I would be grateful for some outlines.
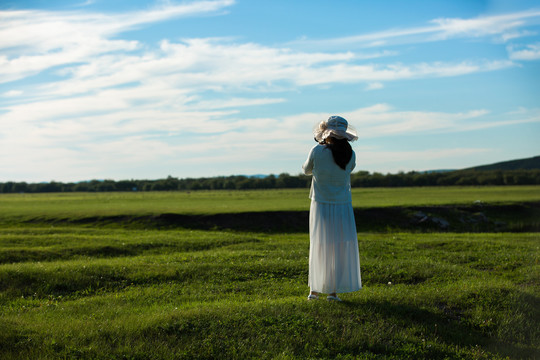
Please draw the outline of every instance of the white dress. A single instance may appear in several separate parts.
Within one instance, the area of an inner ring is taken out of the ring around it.
[[[355,165],[355,153],[344,171],[335,163],[332,156],[331,150],[322,145],[317,145],[311,151],[303,167],[304,173],[313,175],[310,193],[311,202],[309,226],[310,232],[309,273],[308,281],[311,291],[325,293],[340,293],[357,291],[362,287],[361,280],[358,242],[350,189],[350,174]]]

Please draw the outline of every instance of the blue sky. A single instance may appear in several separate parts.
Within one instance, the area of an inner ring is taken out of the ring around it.
[[[352,144],[357,154],[357,169],[383,173],[403,171],[459,168],[540,155],[540,3],[536,1],[287,1],[283,0],[149,1],[43,1],[3,1],[0,5],[0,181],[76,181],[94,179],[157,179],[170,175],[181,178],[244,174],[298,174],[313,142],[312,126],[331,115],[343,115],[358,131],[360,139]]]

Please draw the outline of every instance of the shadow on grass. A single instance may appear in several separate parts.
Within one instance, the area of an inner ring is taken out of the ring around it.
[[[329,359],[342,358],[393,359],[500,359],[507,358],[534,359],[539,355],[536,349],[491,336],[461,320],[458,312],[449,313],[444,311],[431,310],[408,304],[383,300],[361,299],[338,303],[323,301],[307,301],[302,297],[289,300],[275,299],[264,302],[202,302],[197,306],[184,311],[174,311],[155,317],[142,317],[137,328],[125,332],[122,327],[111,327],[98,331],[84,332],[80,338],[69,335],[59,339],[57,344],[51,345],[43,333],[29,342],[30,335],[35,336],[11,324],[7,335],[0,336],[0,340],[7,340],[10,344],[3,348],[3,353],[14,353],[20,351],[31,353],[38,348],[54,357],[74,357],[81,352],[88,358],[167,358],[176,353],[178,358],[194,359],[223,358],[314,358]],[[103,323],[89,323],[89,329],[101,328]],[[132,344],[127,349],[123,344]],[[526,300],[535,302],[537,298]]]
[[[339,304],[350,311],[366,312],[366,307],[373,316],[380,316],[401,327],[413,327],[422,332],[418,335],[427,340],[420,348],[423,356],[434,359],[453,358],[456,354],[450,351],[435,347],[429,350],[427,342],[441,342],[455,349],[462,347],[475,348],[486,350],[503,358],[533,359],[540,355],[539,351],[531,346],[522,345],[516,346],[515,339],[509,338],[500,339],[495,335],[491,336],[485,332],[467,322],[462,311],[442,303],[436,304],[441,312],[437,312],[411,305],[386,301],[369,300],[365,301],[344,301]],[[403,341],[391,341],[392,353],[406,357],[411,355],[411,345],[405,345]],[[372,345],[364,344],[371,352],[389,355],[389,343],[380,342]],[[540,299],[526,293],[520,293],[520,298],[524,301],[524,305],[538,306]],[[527,342],[531,342],[530,334],[519,334]]]
[[[436,232],[444,231],[461,232],[531,232],[540,231],[540,201],[509,205],[499,204],[475,206],[454,205],[436,206],[354,208],[357,231],[401,231]],[[113,226],[129,228],[167,229],[228,230],[274,233],[295,233],[308,231],[309,211],[267,211],[261,212],[202,214],[189,214],[166,213],[155,215],[127,215],[95,216],[80,218],[55,218],[39,217],[26,221],[27,223],[68,224],[100,226]]]
[[[137,256],[145,254],[170,254],[176,252],[190,252],[203,251],[222,248],[231,245],[250,243],[257,243],[262,242],[258,239],[254,238],[239,238],[231,239],[213,238],[209,240],[163,242],[149,243],[145,242],[139,243],[130,243],[122,245],[110,245],[82,246],[70,248],[32,249],[6,249],[0,252],[0,264],[5,264],[23,262],[52,261],[61,260],[66,260],[83,257],[98,258],[107,258]]]
[[[319,358],[324,359],[364,357],[371,359],[442,359],[465,358],[485,359],[520,358],[534,358],[539,355],[535,348],[504,340],[485,333],[466,322],[442,312],[432,311],[407,304],[376,300],[344,301],[338,304],[320,300],[307,302],[301,303],[269,303],[262,308],[252,308],[248,305],[226,309],[208,309],[186,315],[172,316],[156,325],[147,327],[144,331],[144,337],[169,341],[173,344],[182,343],[184,348],[195,351],[187,355],[209,357],[222,357],[237,351],[238,356],[265,358],[264,354],[286,354],[285,358]]]

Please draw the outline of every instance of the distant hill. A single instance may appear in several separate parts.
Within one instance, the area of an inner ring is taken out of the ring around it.
[[[468,168],[462,170],[529,170],[540,169],[540,156],[536,156],[530,158],[520,159],[508,161],[500,162],[492,164]]]

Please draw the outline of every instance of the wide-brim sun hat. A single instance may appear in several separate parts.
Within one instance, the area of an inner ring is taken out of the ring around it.
[[[350,126],[347,120],[340,116],[331,116],[326,120],[322,121],[316,125],[313,131],[316,142],[322,142],[327,138],[331,136],[338,139],[346,139],[349,141],[354,141],[358,139],[357,133],[354,127]]]

